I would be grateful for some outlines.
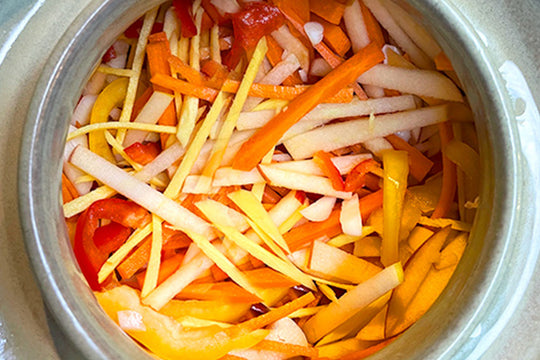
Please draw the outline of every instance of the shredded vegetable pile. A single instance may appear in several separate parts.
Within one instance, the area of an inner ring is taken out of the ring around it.
[[[392,0],[298,0],[292,1],[174,0],[146,13],[116,39],[90,78],[74,110],[65,149],[62,179],[63,209],[79,267],[105,313],[144,348],[162,359],[361,359],[387,346],[425,313],[447,285],[466,248],[478,202],[479,156],[473,117],[449,59],[426,30]]]

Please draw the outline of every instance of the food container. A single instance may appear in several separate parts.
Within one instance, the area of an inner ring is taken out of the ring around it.
[[[428,27],[446,51],[463,83],[476,118],[482,163],[482,181],[480,206],[467,251],[447,288],[429,312],[395,342],[376,355],[372,359],[454,359],[479,358],[491,348],[521,299],[533,274],[540,247],[538,236],[540,192],[536,191],[540,185],[537,156],[540,152],[537,134],[540,120],[533,99],[519,70],[511,61],[497,67],[487,51],[488,41],[451,2],[440,0],[413,0],[401,3]],[[60,187],[61,159],[69,117],[89,74],[105,50],[126,27],[159,1],[140,1],[107,0],[91,2],[73,22],[55,48],[42,73],[33,97],[26,124],[19,166],[19,184],[21,216],[27,248],[39,284],[48,307],[65,333],[88,359],[152,359],[149,355],[117,327],[100,308],[77,267],[68,238],[60,204]]]

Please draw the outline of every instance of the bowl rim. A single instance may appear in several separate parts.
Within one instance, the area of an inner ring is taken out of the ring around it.
[[[64,234],[66,228],[57,223],[61,215],[58,186],[52,184],[39,173],[47,169],[40,163],[44,156],[43,144],[53,145],[55,140],[44,135],[52,117],[56,116],[54,139],[65,138],[67,131],[67,121],[59,120],[73,105],[62,95],[68,85],[61,81],[64,74],[75,71],[69,61],[75,58],[82,45],[98,41],[97,35],[87,35],[90,30],[102,31],[112,26],[121,9],[129,7],[142,13],[162,1],[154,0],[143,5],[141,1],[128,6],[121,0],[107,0],[103,2],[94,1],[82,12],[67,30],[53,52],[38,82],[25,126],[20,153],[19,176],[20,215],[25,241],[33,269],[45,299],[55,318],[70,338],[88,358],[132,358],[149,359],[149,355],[115,327],[107,329],[112,322],[99,308],[88,289],[84,290],[84,283],[75,265],[65,266],[74,259],[65,243],[52,248],[48,239]],[[452,32],[461,46],[467,50],[476,65],[474,69],[491,95],[488,102],[493,106],[492,115],[498,116],[502,125],[498,131],[510,135],[502,140],[502,150],[494,147],[489,149],[498,160],[502,160],[503,169],[483,168],[484,175],[493,172],[507,176],[505,183],[490,184],[496,187],[496,193],[484,193],[503,209],[498,218],[489,215],[490,232],[506,240],[497,256],[500,266],[531,247],[524,237],[533,232],[518,228],[525,223],[538,223],[537,202],[527,202],[538,183],[519,184],[523,176],[534,169],[523,168],[525,160],[518,155],[527,144],[520,143],[511,101],[505,89],[504,82],[487,53],[485,45],[471,23],[447,1],[427,0],[409,0],[426,17],[437,20],[427,21],[432,28]],[[468,358],[479,346],[488,347],[495,338],[488,328],[478,337],[470,338],[479,324],[495,325],[516,298],[523,294],[523,284],[528,282],[532,273],[528,271],[519,283],[511,284],[516,291],[499,300],[494,292],[498,281],[508,273],[496,265],[496,277],[483,283],[485,291],[475,296],[476,304],[490,304],[490,311],[470,311],[471,319],[465,323],[453,324],[461,327],[459,334],[455,334],[445,342],[449,345],[444,351],[431,352],[430,358]],[[537,250],[529,252],[523,268],[529,269],[539,256]],[[445,293],[460,294],[463,290],[454,278]],[[521,234],[521,248],[517,250],[507,242],[514,234]],[[47,170],[55,176],[50,177],[59,183],[61,166]],[[391,346],[373,357],[382,359],[390,353],[395,346]],[[406,346],[409,336],[403,336],[394,343]],[[426,323],[435,315],[428,313],[419,322]],[[93,51],[94,56],[107,49],[104,45]],[[421,330],[419,325],[407,331],[412,334]],[[510,219],[506,224],[496,223],[502,218]],[[66,273],[58,273],[58,269],[64,269]],[[488,124],[493,132],[498,129]],[[60,154],[56,148],[55,157]],[[88,71],[92,64],[87,64]]]

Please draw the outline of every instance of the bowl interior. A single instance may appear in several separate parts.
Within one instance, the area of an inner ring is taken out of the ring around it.
[[[511,284],[504,280],[510,277],[519,278],[519,265],[511,269],[503,266],[521,254],[514,246],[523,246],[526,236],[518,225],[527,219],[526,210],[515,206],[523,195],[515,189],[519,178],[515,125],[510,121],[513,117],[500,75],[493,69],[493,63],[483,50],[484,46],[470,23],[446,0],[411,0],[402,4],[432,31],[451,60],[465,88],[475,115],[482,161],[482,181],[481,202],[468,249],[448,287],[429,312],[393,344],[372,358],[383,359],[392,354],[392,359],[465,358],[481,345],[486,346],[493,340],[488,335],[512,293]],[[60,179],[63,149],[69,118],[88,76],[104,51],[129,24],[160,1],[137,1],[110,0],[103,2],[95,1],[74,22],[56,48],[40,80],[34,96],[25,131],[25,137],[21,151],[20,180],[21,215],[28,251],[37,277],[48,305],[66,333],[88,358],[115,358],[148,359],[152,358],[120,331],[100,309],[76,265],[68,238],[60,204]]]

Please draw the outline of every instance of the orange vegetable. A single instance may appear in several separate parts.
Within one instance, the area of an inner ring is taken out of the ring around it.
[[[244,143],[233,161],[233,168],[241,170],[251,170],[259,163],[262,158],[279,140],[288,129],[316,106],[336,94],[342,89],[356,80],[358,76],[384,59],[382,51],[373,45],[368,45],[316,83],[294,99],[285,110],[279,113],[253,135],[248,141]]]
[[[284,234],[284,238],[292,252],[299,249],[315,240],[324,236],[332,237],[338,235],[342,232],[340,221],[340,210],[334,210],[326,221],[318,222],[309,222],[299,226]],[[371,213],[382,206],[383,198],[383,194],[382,189],[376,192],[363,197],[359,200],[360,212],[364,221],[368,218]]]
[[[169,42],[165,33],[161,32],[149,36],[146,48],[147,57],[150,76],[153,76],[157,74],[167,75],[171,75],[168,57],[171,55]],[[169,125],[173,126],[177,124],[175,104],[171,102],[158,121],[158,124],[163,125]],[[160,137],[162,146],[165,146],[168,138],[168,134],[161,134]],[[173,92],[162,88],[154,86],[154,90],[170,93]]]
[[[408,152],[409,156],[409,169],[412,176],[418,181],[422,181],[429,172],[433,166],[433,162],[423,154],[416,148],[412,146],[407,142],[398,136],[393,134],[386,137],[386,138],[392,145],[396,150],[403,150]]]
[[[151,96],[153,92],[153,88],[150,86],[145,89],[145,90],[135,101],[133,107],[131,117],[131,121],[133,121],[138,115],[144,106]]]
[[[178,73],[187,81],[193,84],[198,85],[203,85],[204,79],[201,73],[190,66],[184,63],[181,59],[174,55],[170,55],[167,60],[172,70]]]
[[[346,5],[336,1],[332,0],[310,0],[310,10],[315,14],[321,17],[327,21],[333,24],[338,25],[341,21]]]
[[[297,14],[304,22],[310,21],[310,0],[297,0],[293,1],[287,0],[274,0],[273,3],[283,11],[288,12],[293,12]]]
[[[353,352],[342,357],[341,360],[359,360],[364,359],[373,354],[377,352],[387,346],[394,341],[397,337],[393,337],[393,338],[388,339],[378,344],[365,349]]]
[[[78,197],[79,196],[78,192],[72,182],[62,173],[62,196],[63,202],[64,204]]]
[[[276,352],[286,355],[288,357],[303,356],[311,358],[316,358],[318,355],[318,349],[310,346],[304,346],[291,344],[277,341],[269,340],[263,340],[256,345],[251,349],[258,350],[262,350]]]
[[[344,190],[348,192],[356,191],[358,189],[362,187],[366,184],[368,180],[366,178],[369,172],[380,166],[374,159],[370,159],[361,162],[352,169],[347,176],[345,181]],[[378,183],[378,177],[377,180]]]
[[[360,7],[361,5],[362,14],[367,31],[369,35],[370,40],[376,44],[381,48],[386,42],[383,35],[381,27],[367,6],[362,2],[364,1],[359,1]]]
[[[152,161],[161,151],[160,145],[156,142],[152,142],[144,143],[137,142],[124,149],[127,155],[134,161],[142,165],[145,165]]]
[[[445,53],[441,51],[434,59],[435,65],[437,70],[442,71],[454,71],[454,69],[450,61],[447,57]]]
[[[185,287],[180,293],[176,295],[176,299],[185,299],[208,300],[224,301],[238,303],[257,303],[262,300],[235,283],[230,281],[226,281],[224,282],[195,284],[191,284]]]
[[[443,154],[442,156],[443,168],[442,188],[439,200],[430,218],[438,218],[445,217],[452,206],[457,186],[457,173],[456,164],[454,163]],[[453,139],[453,132],[451,123],[445,122],[438,125],[441,142],[441,149]]]
[[[184,256],[183,254],[177,254],[160,262],[160,266],[157,284],[159,285],[177,270],[182,263]],[[140,288],[142,288],[145,279],[146,271],[136,274],[136,279]]]
[[[188,96],[196,97],[200,99],[212,102],[214,101],[218,93],[218,91],[212,88],[203,85],[199,85],[193,84],[183,80],[173,78],[173,77],[161,74],[155,74],[150,80],[154,85],[158,85],[168,89],[170,89]]]
[[[324,40],[332,50],[336,52],[339,56],[343,57],[348,51],[351,47],[351,43],[349,39],[345,33],[340,26],[331,23],[323,19],[314,19],[318,22],[323,26],[324,30]]]
[[[323,172],[325,176],[329,178],[331,182],[334,189],[339,191],[343,191],[345,189],[345,185],[342,177],[339,171],[332,161],[329,153],[323,151],[319,151],[313,155],[313,160]]]
[[[266,55],[269,61],[272,66],[276,66],[282,59],[283,50],[274,38],[270,36],[266,36],[268,50]],[[303,82],[296,71],[294,74],[289,76],[283,83],[283,85],[290,86],[298,85],[303,83]]]
[[[263,288],[277,288],[292,287],[299,284],[298,282],[270,268],[266,267],[245,271],[244,273],[248,278],[251,284],[256,287]]]

